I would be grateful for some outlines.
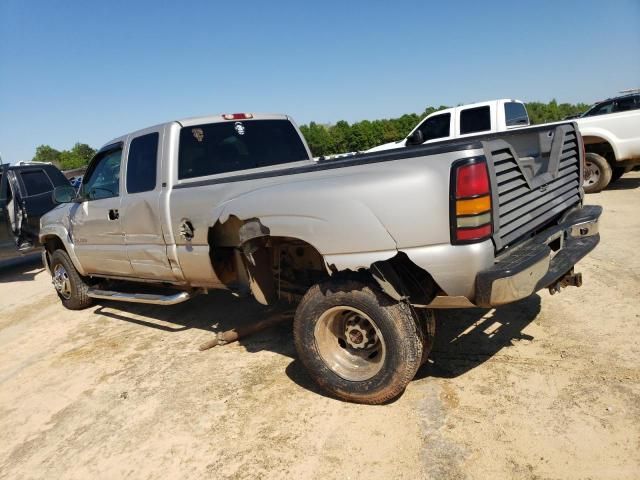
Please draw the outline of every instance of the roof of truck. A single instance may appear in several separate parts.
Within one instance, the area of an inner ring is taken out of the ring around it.
[[[101,149],[119,142],[123,142],[129,135],[137,135],[149,130],[157,129],[175,123],[177,123],[183,127],[213,123],[224,122],[249,121],[256,120],[287,120],[293,121],[288,115],[275,113],[220,113],[220,114],[200,116],[182,118],[161,123],[130,132],[114,138],[104,144]],[[235,115],[248,115],[244,118],[225,118],[225,116],[233,116]]]

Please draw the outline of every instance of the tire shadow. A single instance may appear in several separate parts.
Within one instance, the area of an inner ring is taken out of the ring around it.
[[[517,302],[494,309],[461,309],[441,310],[436,313],[436,332],[434,346],[429,356],[429,360],[418,372],[416,379],[428,377],[453,378],[461,375],[485,362],[498,352],[513,345],[513,340],[533,340],[532,336],[522,332],[536,318],[541,308],[541,299],[537,294]]]
[[[616,181],[609,184],[605,189],[605,191],[614,190],[624,190],[635,189],[640,187],[640,177],[635,176],[631,177],[624,176]]]

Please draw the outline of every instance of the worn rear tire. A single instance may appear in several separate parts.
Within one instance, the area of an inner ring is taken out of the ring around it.
[[[598,154],[590,152],[585,155],[585,178],[583,184],[585,193],[597,193],[604,189],[610,183],[612,176],[612,168],[604,157]]]
[[[382,404],[399,396],[415,375],[422,362],[424,336],[420,328],[420,322],[408,304],[396,302],[387,296],[372,282],[350,279],[330,279],[310,288],[297,308],[294,321],[294,340],[299,357],[315,382],[334,396],[347,401],[369,404]]]
[[[62,303],[67,309],[74,310],[79,310],[92,306],[93,300],[87,295],[89,287],[77,271],[67,253],[63,250],[59,249],[54,251],[51,257],[50,265],[55,289]]]

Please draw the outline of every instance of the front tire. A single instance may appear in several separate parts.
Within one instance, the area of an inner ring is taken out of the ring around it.
[[[583,184],[585,193],[597,193],[604,189],[610,182],[613,174],[611,167],[605,158],[597,153],[590,152],[585,155],[585,176]]]
[[[393,301],[372,283],[349,279],[331,279],[311,288],[305,295],[297,309],[294,321],[294,339],[298,355],[316,383],[336,397],[344,400],[368,404],[380,404],[398,397],[415,375],[421,364],[423,353],[423,334],[420,330],[421,322],[414,315],[409,305]]]
[[[51,257],[50,268],[52,275],[52,280],[57,293],[62,303],[67,309],[74,310],[79,310],[92,306],[93,300],[87,295],[89,287],[77,271],[67,253],[63,250],[55,250]]]

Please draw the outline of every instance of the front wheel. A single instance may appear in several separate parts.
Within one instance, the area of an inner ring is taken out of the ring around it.
[[[597,193],[604,189],[610,182],[612,177],[612,171],[611,167],[605,158],[597,153],[590,152],[585,155],[585,170],[583,186],[585,193]]]
[[[298,355],[316,383],[335,396],[344,400],[369,404],[380,404],[395,398],[403,392],[408,383],[412,380],[421,364],[423,356],[423,332],[419,330],[421,322],[408,305],[393,301],[372,284],[351,279],[331,279],[311,288],[306,294],[297,309],[294,321],[294,338]]]
[[[89,307],[92,303],[92,299],[87,295],[89,287],[84,280],[76,270],[71,260],[66,252],[62,250],[55,250],[51,257],[50,268],[52,275],[52,282],[63,305],[70,310],[79,310]]]

